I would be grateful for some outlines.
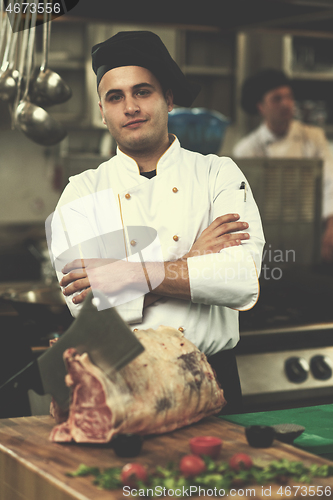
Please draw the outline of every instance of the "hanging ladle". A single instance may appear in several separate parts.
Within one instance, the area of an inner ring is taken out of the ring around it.
[[[21,18],[21,7],[15,19],[15,24],[13,17],[11,21],[8,20],[8,34],[7,43],[4,54],[3,60],[0,71],[0,99],[6,101],[12,102],[15,97],[17,88],[18,72],[14,68],[16,44],[18,35],[19,25]],[[11,29],[11,24],[13,21],[13,29]],[[22,0],[20,0],[21,4]]]
[[[18,74],[17,70],[14,67],[15,51],[18,34],[19,33],[15,32],[13,37],[11,49],[8,61],[8,66],[6,70],[1,74],[0,79],[0,99],[5,101],[12,102],[15,98],[17,88]]]
[[[3,46],[5,39],[5,38],[7,35],[7,23],[8,17],[7,20],[4,16],[4,11],[3,7],[4,7],[2,0],[0,3],[0,57],[1,59]]]
[[[49,0],[45,0],[44,6],[43,33],[43,60],[37,75],[33,80],[29,91],[29,95],[32,102],[41,106],[45,107],[66,102],[72,96],[72,92],[69,86],[64,81],[59,74],[47,68],[50,39],[51,21],[51,15],[48,17],[46,10],[46,2]]]
[[[28,138],[41,145],[46,146],[50,146],[56,144],[65,138],[67,134],[62,125],[53,118],[42,108],[30,102],[28,98],[29,83],[31,71],[34,45],[37,7],[36,10],[32,15],[30,31],[25,30],[23,37],[22,50],[20,63],[19,93],[21,84],[24,67],[24,61],[27,45],[28,45],[26,80],[25,90],[22,99],[19,103],[15,112],[15,121],[17,128],[21,130]],[[29,37],[29,45],[28,42],[28,35]]]
[[[1,20],[0,45],[0,55],[3,59],[1,64],[0,73],[1,75],[3,66],[7,60],[6,54],[8,56],[12,34],[13,32],[11,27],[14,20],[15,15],[14,11],[11,12],[6,16],[3,9],[3,2],[0,2],[0,13],[1,17],[0,22]]]

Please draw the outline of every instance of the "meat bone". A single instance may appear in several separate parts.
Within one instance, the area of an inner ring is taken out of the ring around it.
[[[40,395],[51,394],[62,409],[66,410],[69,406],[70,395],[69,388],[65,385],[66,368],[63,358],[64,351],[69,348],[75,348],[79,354],[87,352],[92,362],[105,372],[107,376],[111,377],[115,370],[119,370],[145,350],[143,346],[118,314],[115,308],[111,308],[107,299],[101,292],[94,290],[86,298],[78,316],[67,330],[53,346],[11,378],[0,387],[0,403],[10,400],[25,391],[32,389]],[[98,310],[96,301],[100,301],[98,307],[103,306],[104,310]]]

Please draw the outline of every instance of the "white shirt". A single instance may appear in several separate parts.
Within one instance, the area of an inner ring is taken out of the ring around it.
[[[118,231],[127,239],[127,229],[134,226],[146,226],[157,231],[157,237],[142,252],[145,261],[173,261],[186,254],[203,231],[216,217],[229,213],[239,213],[242,221],[248,222],[250,238],[237,247],[225,248],[219,253],[187,258],[189,273],[191,300],[180,300],[166,297],[143,309],[144,297],[134,295],[111,302],[125,320],[135,328],[156,328],[162,324],[184,330],[184,335],[209,356],[223,349],[233,348],[239,340],[238,311],[251,308],[256,302],[259,294],[258,277],[261,267],[261,261],[264,239],[259,213],[250,189],[240,189],[241,182],[247,182],[241,171],[230,158],[199,154],[182,149],[177,138],[159,160],[157,166],[157,175],[151,179],[141,176],[136,161],[119,150],[115,156],[94,170],[89,170],[71,178],[60,199],[52,220],[52,232],[48,241],[54,258],[59,257],[56,267],[59,280],[64,276],[60,271],[65,262],[81,256],[82,250],[85,257],[108,256],[108,235]],[[132,253],[133,259],[139,261],[135,248],[129,240],[125,242],[126,259]],[[72,304],[72,297],[66,297],[67,303],[73,315],[77,315],[81,306]],[[91,241],[98,250],[96,254],[91,249]]]
[[[248,157],[295,158],[318,158],[323,159],[323,204],[322,211],[323,219],[333,215],[333,156],[323,130],[318,127],[309,125],[293,120],[286,135],[282,137],[275,136],[264,123],[251,133],[239,141],[234,148],[233,155],[236,158]]]

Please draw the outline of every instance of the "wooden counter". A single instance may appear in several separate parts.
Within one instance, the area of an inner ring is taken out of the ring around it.
[[[244,434],[244,427],[213,417],[208,418],[196,424],[171,433],[146,438],[140,455],[134,459],[118,458],[109,445],[94,445],[60,444],[48,441],[49,434],[54,424],[53,418],[47,416],[0,419],[0,500],[118,500],[126,498],[122,491],[112,491],[98,490],[92,483],[92,477],[71,478],[65,475],[67,471],[74,471],[81,463],[102,468],[120,466],[134,460],[146,465],[151,471],[157,464],[164,465],[171,460],[179,461],[182,455],[189,453],[188,438],[198,435],[213,435],[221,438],[224,443],[220,458],[225,461],[236,452],[247,452],[254,460],[267,461],[283,458],[290,460],[303,461],[306,466],[315,463],[319,464],[332,463],[291,446],[274,441],[273,446],[266,449],[255,449],[248,446]],[[277,494],[278,486],[272,486],[271,493],[267,495],[268,485],[265,485],[266,495],[262,495],[262,488],[260,484],[256,489],[256,495],[252,494],[251,498],[280,499],[285,497]],[[326,479],[315,479],[313,486],[330,486],[333,491],[333,477]],[[308,489],[299,490],[298,498],[317,498],[309,489],[309,485],[301,485]],[[246,486],[241,496],[232,496],[236,499],[246,497],[246,488],[253,490],[254,486]],[[323,494],[322,499],[331,498],[329,494]],[[295,497],[294,491],[288,498]]]

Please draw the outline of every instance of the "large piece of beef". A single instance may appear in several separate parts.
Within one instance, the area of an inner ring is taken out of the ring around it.
[[[119,433],[137,433],[141,434],[164,433],[192,423],[217,412],[226,404],[223,393],[216,380],[214,373],[205,356],[188,340],[177,329],[161,326],[156,331],[152,329],[137,331],[136,335],[146,350],[124,368],[114,374],[112,380],[91,362],[87,354],[80,355],[73,349],[68,349],[64,354],[68,372],[66,382],[73,392],[67,421],[55,426],[50,436],[50,440],[62,442],[67,441],[103,443],[110,441],[113,435]]]

